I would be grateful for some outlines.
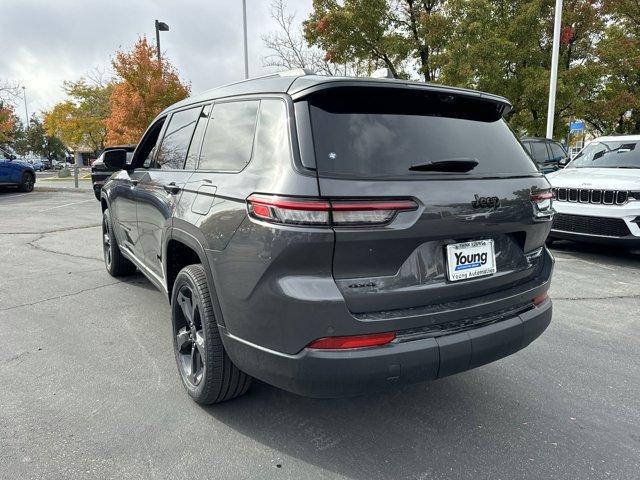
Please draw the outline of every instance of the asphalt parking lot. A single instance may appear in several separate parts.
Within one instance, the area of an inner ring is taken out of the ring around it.
[[[299,397],[257,382],[242,399],[206,409],[195,404],[183,392],[172,354],[168,302],[141,274],[122,281],[111,278],[104,269],[100,241],[100,209],[91,191],[19,193],[5,190],[0,197],[0,478],[283,478],[421,479],[458,478],[482,479],[601,478],[629,479],[640,478],[640,258],[621,251],[560,242],[553,250],[557,260],[551,295],[555,303],[554,319],[545,334],[525,350],[493,364],[435,382],[409,386],[390,392],[352,399],[318,400]]]

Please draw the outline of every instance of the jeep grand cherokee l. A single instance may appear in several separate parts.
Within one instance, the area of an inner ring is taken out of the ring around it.
[[[117,277],[140,269],[170,300],[175,357],[184,387],[195,401],[205,404],[228,400],[246,392],[252,377],[302,395],[326,397],[354,395],[391,385],[439,378],[486,364],[522,349],[547,329],[553,308],[547,295],[554,261],[544,245],[552,221],[551,188],[502,118],[511,106],[504,98],[478,92],[396,80],[335,78],[288,72],[221,87],[177,103],[160,114],[145,133],[128,166],[124,149],[105,152],[105,165],[116,172],[102,188],[104,258],[109,273]]]

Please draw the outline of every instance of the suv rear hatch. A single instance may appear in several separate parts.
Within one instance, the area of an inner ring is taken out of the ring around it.
[[[446,304],[454,309],[456,302],[507,289],[531,279],[540,271],[541,248],[548,233],[551,208],[548,182],[541,175],[501,116],[508,105],[494,99],[461,92],[414,88],[364,87],[332,87],[307,96],[311,122],[320,195],[333,201],[412,200],[416,208],[396,211],[384,225],[355,217],[349,226],[335,226],[334,277],[351,313],[364,314]],[[496,273],[454,281],[467,267],[482,274],[493,249]],[[448,249],[448,245],[482,241]]]

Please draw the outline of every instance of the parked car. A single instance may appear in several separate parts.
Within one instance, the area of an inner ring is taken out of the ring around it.
[[[562,239],[619,245],[633,249],[640,249],[640,135],[622,136],[600,137],[588,143],[585,147],[564,170],[547,175],[554,189],[556,214],[549,239]]]
[[[43,162],[40,160],[35,160],[31,162],[29,162],[32,166],[35,171],[44,171],[45,167]]]
[[[124,145],[120,146],[105,147],[96,160],[91,163],[91,177],[93,186],[94,194],[99,201],[102,195],[100,194],[102,187],[108,178],[112,175],[113,171],[109,170],[104,163],[104,153],[111,150],[120,149],[125,150],[127,155],[127,164],[130,164],[135,149],[135,145]]]
[[[521,141],[540,169],[544,173],[549,173],[564,168],[570,160],[569,154],[565,148],[561,143],[545,138],[533,137],[523,137]]]
[[[30,192],[33,190],[36,180],[35,171],[32,165],[28,162],[20,160],[4,157],[0,153],[0,186],[15,186],[24,192]]]
[[[103,249],[106,268],[112,276],[128,275],[138,268],[170,300],[174,349],[180,376],[188,394],[203,405],[228,400],[245,393],[253,377],[301,395],[327,397],[356,395],[387,386],[442,377],[486,364],[522,349],[542,333],[550,323],[552,306],[547,294],[554,261],[544,245],[552,219],[551,188],[502,118],[512,107],[505,98],[473,91],[397,80],[349,79],[287,72],[222,87],[182,101],[165,110],[152,122],[127,165],[125,148],[104,152],[104,164],[115,172],[101,189]]]

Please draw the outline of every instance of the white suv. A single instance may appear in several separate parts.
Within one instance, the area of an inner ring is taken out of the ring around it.
[[[546,175],[554,190],[554,207],[556,211],[549,239],[563,239],[615,244],[635,249],[640,248],[640,135],[620,136],[600,137],[587,144],[584,148],[565,169]]]

